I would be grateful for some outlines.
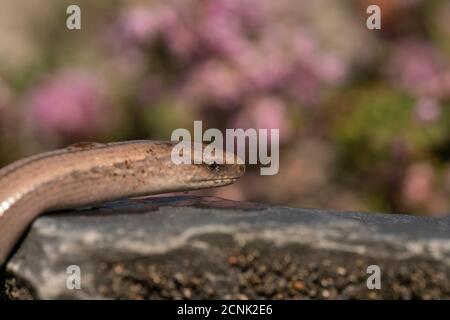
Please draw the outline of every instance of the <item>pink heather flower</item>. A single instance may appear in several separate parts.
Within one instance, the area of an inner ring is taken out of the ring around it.
[[[234,59],[235,64],[243,77],[253,86],[255,90],[262,90],[267,91],[278,87],[284,83],[292,70],[289,69],[289,65],[283,59],[285,58],[279,50],[263,50],[261,51],[256,48],[252,48],[242,53],[240,56]]]
[[[252,102],[235,117],[231,124],[232,128],[242,128],[246,129],[250,128],[261,129],[279,129],[281,142],[286,141],[292,134],[292,128],[284,102],[280,99],[276,97],[268,97],[262,97]]]
[[[194,55],[200,48],[199,44],[199,40],[195,34],[195,31],[192,30],[190,25],[185,24],[181,23],[174,19],[172,22],[167,24],[164,28],[163,36],[168,47],[171,53],[182,59],[187,59]]]
[[[104,33],[106,42],[113,50],[113,54],[111,57],[111,65],[124,76],[128,78],[137,77],[146,69],[146,53],[143,49],[145,45],[152,42],[160,31],[165,20],[170,20],[170,15],[168,10],[164,10],[166,7],[156,6],[133,6],[122,11],[112,27],[106,29]]]
[[[157,11],[150,7],[136,6],[138,7],[133,7],[122,13],[114,29],[114,33],[113,35],[115,39],[123,44],[133,44],[135,43],[140,44],[151,39],[160,29],[160,21],[161,17],[159,16]]]
[[[304,59],[312,59],[317,51],[317,45],[310,34],[306,33],[306,30],[296,30],[292,37],[292,43],[293,51],[297,57],[301,57]]]
[[[111,125],[110,121],[113,115],[107,103],[104,91],[104,85],[98,77],[90,73],[81,71],[67,70],[50,75],[45,79],[39,83],[31,90],[26,103],[26,109],[31,121],[43,130],[58,134],[65,137],[82,137],[100,133]]]
[[[317,35],[307,28],[308,21],[304,19],[303,10],[296,10],[294,0],[283,0],[275,2],[268,0],[218,0],[207,2],[199,0],[187,0],[182,2],[168,1],[157,1],[146,7],[138,7],[124,12],[111,35],[124,58],[124,70],[135,70],[141,65],[135,62],[130,68],[126,68],[130,55],[126,53],[133,49],[143,52],[143,57],[136,59],[145,63],[145,55],[156,39],[160,39],[165,49],[181,66],[175,85],[184,99],[193,99],[201,106],[222,106],[239,104],[242,100],[263,93],[270,95],[282,91],[298,99],[301,104],[312,104],[320,101],[321,95],[330,87],[338,86],[344,82],[349,70],[349,66],[345,58],[340,58],[338,50],[331,52],[325,51],[320,44]],[[308,12],[315,10],[305,3],[304,7]],[[169,83],[166,90],[173,89]],[[134,53],[131,57],[140,57]]]
[[[317,77],[312,70],[305,66],[299,65],[295,68],[295,74],[291,76],[291,85],[286,88],[288,92],[300,102],[300,103],[308,105],[314,105],[318,103],[320,99],[320,94],[324,89],[320,81]]]
[[[199,23],[201,30],[199,35],[204,41],[210,49],[214,51],[229,57],[236,56],[245,50],[246,44],[246,40],[241,35],[238,24],[237,17],[230,14],[222,1],[214,1],[208,6],[206,14]]]
[[[422,98],[420,99],[419,99],[415,107],[415,112],[418,119],[423,122],[432,122],[437,120],[441,114],[441,107],[439,103],[436,99],[428,98]]]
[[[392,81],[411,94],[417,96],[433,96],[438,98],[442,92],[443,75],[449,67],[448,63],[430,43],[416,40],[409,40],[401,43],[394,49],[388,63],[388,72]]]
[[[204,16],[198,23],[201,38],[204,38],[209,47],[231,59],[235,58],[250,48],[253,42],[257,42],[259,37],[267,31],[267,25],[271,24],[274,17],[269,14],[273,11],[269,7],[272,2],[265,0],[219,0],[210,2],[205,11]]]
[[[219,106],[224,107],[228,107],[236,103],[242,95],[246,85],[238,72],[231,67],[219,61],[208,61],[195,69],[191,74],[182,90],[181,94],[186,97],[194,103],[198,102],[203,103],[214,103]]]
[[[420,163],[411,165],[407,170],[403,185],[402,195],[405,202],[409,203],[413,205],[418,205],[423,204],[431,197],[433,193],[432,188],[433,172],[433,168],[428,164],[424,163]]]
[[[346,76],[347,71],[347,67],[341,59],[336,56],[330,55],[324,55],[320,60],[318,64],[315,69],[318,76],[321,80],[328,84],[333,85],[338,85],[343,82]]]
[[[335,55],[325,52],[321,52],[314,41],[313,36],[307,33],[305,29],[301,31],[297,31],[294,39],[294,43],[293,47],[297,62],[305,67],[309,68],[321,82],[334,86],[339,85],[344,82],[348,72],[348,66],[342,59]]]

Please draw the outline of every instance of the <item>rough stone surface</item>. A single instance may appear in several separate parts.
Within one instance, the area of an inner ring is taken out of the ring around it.
[[[238,202],[208,197],[179,196],[175,197],[158,197],[109,203],[100,206],[45,215],[35,221],[19,248],[7,265],[3,275],[2,296],[7,299],[100,298],[143,299],[188,298],[228,298],[233,299],[266,298],[284,299],[297,298],[397,298],[401,299],[422,298],[427,299],[450,298],[450,218],[436,219],[403,215],[351,212],[335,212]],[[373,264],[380,266],[382,288],[378,290],[367,290],[367,267]],[[67,290],[67,269],[71,264],[81,267],[81,290]]]

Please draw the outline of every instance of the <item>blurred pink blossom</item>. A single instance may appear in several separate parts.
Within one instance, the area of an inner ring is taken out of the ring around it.
[[[100,133],[108,128],[112,125],[113,111],[107,101],[104,84],[99,77],[86,71],[72,70],[64,70],[48,76],[31,89],[26,101],[26,113],[31,121],[40,129],[66,137],[82,137]]]
[[[237,70],[226,64],[220,61],[212,60],[198,66],[189,75],[186,84],[180,92],[195,103],[202,103],[206,104],[210,103],[214,103],[219,106],[228,108],[236,104],[246,89],[246,84],[240,76]]]
[[[228,1],[219,0],[210,2],[206,9],[203,17],[197,22],[199,26],[199,35],[212,50],[229,57],[237,56],[246,50],[247,42],[243,34],[240,23],[239,11],[241,7],[237,1]]]
[[[163,41],[157,45],[163,45],[167,53],[176,57],[183,67],[179,68],[173,85],[180,98],[188,101],[187,105],[212,106],[225,106],[236,104],[260,93],[271,94],[283,91],[298,99],[301,104],[317,103],[325,89],[338,86],[345,82],[350,67],[348,63],[331,51],[325,51],[300,17],[300,10],[293,10],[295,0],[281,0],[277,3],[267,0],[218,0],[207,2],[199,0],[187,0],[182,2],[168,1],[157,1],[146,7],[138,7],[126,10],[116,25],[113,39],[124,54],[131,49],[146,51],[156,39]],[[173,91],[171,84],[167,84],[167,90]]]
[[[402,195],[405,202],[411,205],[420,205],[425,203],[433,194],[432,186],[433,174],[434,174],[432,166],[426,163],[420,163],[411,165],[407,170],[403,185]]]
[[[285,104],[281,99],[271,96],[259,97],[254,101],[249,103],[248,107],[244,109],[239,113],[236,116],[231,122],[231,128],[242,128],[246,129],[250,128],[263,129],[280,129],[280,141],[283,142],[290,138],[292,134],[292,125],[289,118]]]
[[[441,114],[441,106],[437,100],[436,99],[428,98],[420,98],[416,104],[415,109],[415,113],[418,119],[423,122],[432,122],[437,120]]]
[[[165,26],[163,36],[165,41],[169,48],[171,53],[182,59],[189,59],[198,51],[199,47],[199,40],[196,35],[194,30],[191,29],[191,26],[185,23],[181,23],[175,18],[169,23]]]
[[[160,27],[162,16],[156,8],[141,6],[136,6],[130,8],[122,13],[114,27],[112,37],[120,44],[128,44],[126,45],[141,44],[150,40],[160,29]]]
[[[240,72],[240,76],[250,83],[254,90],[261,90],[270,91],[286,83],[288,75],[293,71],[289,69],[289,65],[284,59],[284,55],[278,50],[273,50],[269,49],[261,51],[255,48],[255,49],[245,51],[240,56],[235,58],[234,62]]]
[[[331,85],[335,85],[343,82],[347,74],[347,67],[343,61],[336,56],[330,55],[322,55],[320,62],[316,67],[316,71],[318,76],[325,82]]]
[[[448,74],[450,66],[447,60],[438,52],[434,46],[427,42],[418,40],[407,40],[398,44],[394,49],[388,63],[388,73],[393,83],[398,85],[405,90],[414,96],[420,97],[425,96],[431,96],[437,98],[442,98],[442,96],[449,96],[450,92],[444,90],[446,73]]]

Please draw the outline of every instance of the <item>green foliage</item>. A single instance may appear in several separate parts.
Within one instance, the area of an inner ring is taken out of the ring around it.
[[[345,102],[351,105],[346,107],[344,112],[337,111],[338,115],[334,117],[333,130],[332,134],[337,147],[346,161],[351,161],[352,168],[359,167],[359,169],[370,168],[377,161],[385,160],[389,155],[389,150],[393,139],[400,138],[408,135],[408,130],[411,112],[412,101],[408,97],[391,90],[382,88],[361,89],[363,90],[353,89],[349,90],[344,98]]]
[[[339,150],[346,161],[351,161],[352,167],[363,171],[372,169],[377,162],[390,160],[395,143],[402,143],[408,147],[416,157],[429,155],[435,147],[442,145],[447,141],[449,133],[448,123],[449,115],[448,108],[443,108],[443,114],[433,123],[421,123],[414,114],[414,107],[415,101],[410,97],[400,92],[384,87],[370,87],[372,88],[350,89],[344,101],[351,104],[345,111],[334,117],[334,121],[332,134]]]

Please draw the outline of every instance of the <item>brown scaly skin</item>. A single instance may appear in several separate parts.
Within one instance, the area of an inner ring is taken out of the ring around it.
[[[61,150],[40,154],[14,162],[0,170],[0,266],[5,262],[12,249],[26,229],[35,218],[46,211],[83,206],[100,202],[130,197],[156,194],[168,192],[185,191],[222,186],[233,183],[245,173],[245,164],[237,164],[237,156],[228,154],[234,161],[229,164],[217,164],[219,156],[226,155],[224,150],[221,154],[203,159],[198,144],[192,150],[192,157],[200,161],[200,164],[175,164],[171,158],[172,149],[178,142],[150,141],[143,140],[103,144],[91,143],[80,143]]]

